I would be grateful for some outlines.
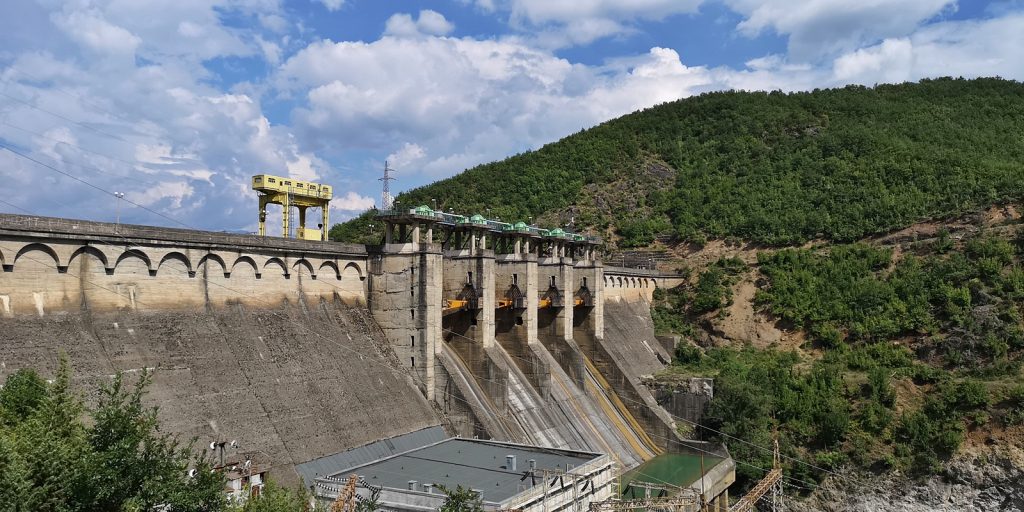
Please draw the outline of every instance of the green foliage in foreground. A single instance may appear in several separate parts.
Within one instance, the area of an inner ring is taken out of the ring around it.
[[[793,244],[819,238],[851,242],[867,235],[902,227],[923,218],[953,215],[1001,202],[1024,198],[1024,139],[1024,84],[1000,79],[937,79],[899,85],[859,86],[787,94],[779,92],[715,92],[663,104],[607,122],[536,150],[467,170],[460,175],[398,195],[402,205],[432,204],[469,213],[489,211],[502,219],[521,220],[580,204],[585,185],[601,187],[654,162],[675,171],[675,185],[666,189],[622,191],[640,197],[648,216],[640,220],[621,211],[578,212],[576,224],[599,229],[612,225],[629,247],[649,243],[655,232],[672,232],[690,240],[731,237],[777,245]],[[362,235],[362,231],[331,231],[336,236]]]
[[[120,375],[101,387],[96,408],[86,411],[82,401],[69,390],[69,371],[65,363],[52,384],[48,384],[32,371],[21,370],[10,376],[0,393],[0,492],[0,511],[152,510],[162,505],[172,511],[217,511],[224,505],[223,482],[203,461],[193,459],[188,446],[181,446],[172,438],[157,431],[156,410],[144,408],[140,400],[148,378],[145,374],[134,387],[126,387]],[[192,464],[199,468],[196,478],[188,478],[187,471]]]
[[[126,385],[122,375],[115,376],[110,383],[100,385],[95,407],[87,408],[81,399],[70,390],[70,370],[64,361],[52,383],[48,383],[31,370],[21,369],[9,376],[0,391],[0,512],[124,511],[207,512],[238,510],[246,512],[305,512],[308,508],[304,495],[268,484],[262,497],[250,500],[242,509],[235,509],[225,501],[223,475],[214,471],[204,458],[194,456],[190,444],[181,444],[174,437],[160,432],[155,408],[144,407],[142,397],[151,377],[144,372],[133,386]],[[187,476],[189,468],[197,469],[194,477]]]

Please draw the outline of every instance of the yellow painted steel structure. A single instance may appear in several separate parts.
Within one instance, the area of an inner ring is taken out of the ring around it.
[[[296,238],[307,240],[326,240],[329,223],[329,203],[332,197],[332,186],[265,174],[252,176],[252,188],[259,193],[259,236],[266,236],[266,208],[268,204],[277,204],[282,206],[283,210],[282,220],[284,237],[290,237],[290,217],[291,207],[297,207],[299,211],[299,224],[296,230]],[[306,208],[320,208],[322,212],[322,220],[318,229],[306,229]]]

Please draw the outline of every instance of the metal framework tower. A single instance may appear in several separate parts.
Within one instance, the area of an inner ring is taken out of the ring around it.
[[[395,180],[389,173],[395,170],[390,168],[387,160],[385,163],[383,177],[377,180],[383,182],[381,210],[391,210],[393,206],[393,198],[390,193],[389,182]]]

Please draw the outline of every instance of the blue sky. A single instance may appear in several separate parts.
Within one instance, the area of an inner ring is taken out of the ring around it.
[[[332,219],[351,217],[381,200],[378,178],[385,158],[398,170],[394,189],[403,190],[456,174],[466,168],[540,146],[571,133],[640,108],[712,90],[804,90],[820,87],[905,81],[936,76],[994,76],[1024,80],[1024,2],[1015,0],[442,0],[7,0],[0,5],[0,170],[4,184],[0,211],[112,221],[115,190],[144,209],[125,204],[121,216],[128,222],[233,231],[255,230],[256,200],[248,185],[252,173],[286,174],[335,184]]]

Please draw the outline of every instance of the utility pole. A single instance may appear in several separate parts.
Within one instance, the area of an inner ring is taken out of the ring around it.
[[[121,201],[125,195],[123,192],[114,192],[114,196],[117,198],[116,205],[116,213],[115,230],[115,234],[119,233],[119,216]]]

